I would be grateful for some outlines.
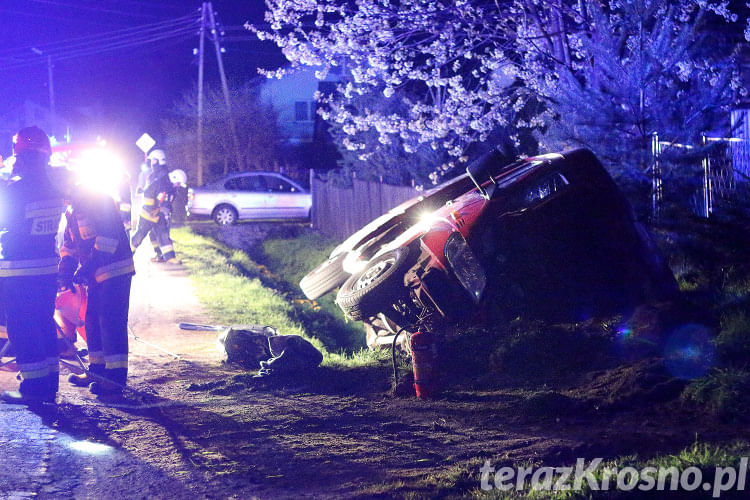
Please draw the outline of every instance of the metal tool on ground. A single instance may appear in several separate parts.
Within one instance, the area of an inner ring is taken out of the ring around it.
[[[191,323],[186,322],[182,322],[178,325],[181,330],[200,331],[223,331],[229,328],[229,326],[219,325],[211,325]]]
[[[4,339],[4,342],[1,349],[0,347],[0,359],[7,357],[11,357],[11,359],[7,361],[0,362],[0,368],[14,362],[15,358],[10,356],[10,343],[7,336],[7,331],[5,326],[0,325],[0,339]]]
[[[87,376],[99,381],[114,385],[124,390],[127,390],[139,396],[146,397],[151,396],[148,393],[142,392],[127,385],[119,383],[101,375],[91,372],[85,365],[71,341],[64,335],[62,337],[64,342],[69,344],[68,346],[74,354],[74,358],[78,364],[76,364],[61,358],[60,363],[71,368],[80,368]],[[61,326],[57,325],[59,331]]]

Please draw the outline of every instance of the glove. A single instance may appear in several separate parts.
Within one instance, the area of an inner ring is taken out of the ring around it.
[[[79,284],[86,285],[93,284],[95,281],[94,272],[95,274],[96,266],[90,261],[80,266],[73,276],[72,281]]]
[[[65,291],[69,290],[73,293],[75,293],[75,288],[73,278],[73,276],[67,275],[58,275],[57,279],[57,283],[58,291]]]

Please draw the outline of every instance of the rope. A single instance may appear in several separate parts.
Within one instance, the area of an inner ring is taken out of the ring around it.
[[[398,373],[396,357],[396,346],[398,338],[401,333],[405,331],[405,329],[403,326],[395,335],[391,346],[392,350],[392,361],[394,381],[394,388],[399,384],[398,377]]]

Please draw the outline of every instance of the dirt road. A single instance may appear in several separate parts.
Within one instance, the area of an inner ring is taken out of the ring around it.
[[[671,403],[658,404],[659,396],[632,389],[660,387],[654,366],[647,360],[635,366],[591,374],[574,389],[548,387],[542,391],[498,384],[499,389],[479,391],[458,387],[433,402],[391,397],[387,370],[383,374],[383,384],[362,393],[357,370],[334,375],[324,367],[321,379],[338,381],[321,385],[314,379],[267,382],[220,363],[215,332],[181,331],[176,325],[181,321],[212,322],[199,305],[185,270],[151,263],[143,249],[138,256],[132,299],[131,328],[141,342],[131,339],[130,385],[139,392],[113,402],[104,402],[63,381],[57,404],[36,412],[17,405],[0,404],[0,440],[4,467],[0,469],[0,497],[5,498],[292,498],[400,498],[408,494],[420,497],[466,493],[479,487],[478,471],[485,459],[497,466],[522,461],[558,465],[574,462],[576,457],[608,457],[637,452],[642,456],[679,450],[697,438],[716,443],[746,436],[747,431],[722,422],[712,422]],[[0,388],[15,388],[14,372],[0,371]],[[661,392],[676,390],[664,381]]]

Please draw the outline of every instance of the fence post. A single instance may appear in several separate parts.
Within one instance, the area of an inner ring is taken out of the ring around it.
[[[703,214],[705,218],[709,218],[713,210],[712,203],[713,203],[712,188],[710,174],[710,161],[708,153],[705,149],[707,142],[707,138],[704,132],[701,136],[701,143],[704,148],[704,152],[702,160],[702,164],[704,173],[703,183],[704,199],[704,207]]]
[[[310,227],[316,229],[318,228],[316,221],[317,210],[316,193],[314,186],[314,182],[315,176],[313,168],[309,168],[309,182],[311,198],[310,223]]]
[[[652,191],[651,195],[652,199],[652,219],[658,219],[663,197],[662,186],[662,181],[660,161],[661,147],[657,132],[653,132],[652,137],[651,150],[653,163],[652,168]]]

